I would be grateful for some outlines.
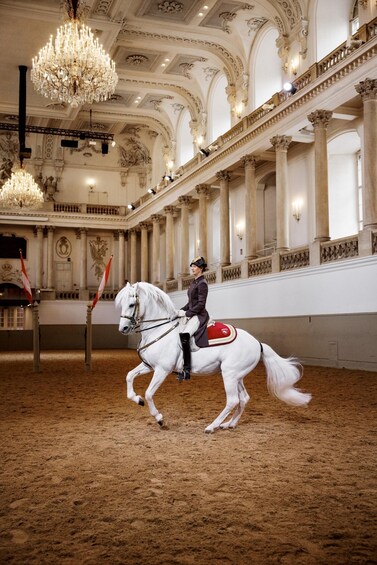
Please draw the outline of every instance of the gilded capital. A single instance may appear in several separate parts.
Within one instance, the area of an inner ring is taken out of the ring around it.
[[[216,174],[217,179],[221,181],[230,181],[231,176],[229,172],[225,170],[220,170],[222,171],[218,171]]]
[[[255,168],[256,166],[257,159],[256,158],[254,155],[248,154],[250,155],[245,155],[245,156],[241,158],[241,162],[244,167],[251,167]]]
[[[377,79],[371,79],[367,78],[355,86],[356,91],[359,93],[363,101],[368,100],[375,100],[377,97]]]
[[[290,144],[292,140],[292,136],[279,135],[277,135],[270,139],[270,141],[276,151],[281,150],[287,151]]]
[[[312,124],[314,128],[321,127],[326,129],[332,116],[333,114],[331,111],[323,110],[317,110],[307,115],[308,119]]]

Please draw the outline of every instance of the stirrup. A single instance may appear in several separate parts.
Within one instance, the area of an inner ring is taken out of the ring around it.
[[[185,380],[190,380],[191,378],[190,371],[186,369],[185,369],[182,371],[177,373],[177,379],[180,383],[181,382]]]

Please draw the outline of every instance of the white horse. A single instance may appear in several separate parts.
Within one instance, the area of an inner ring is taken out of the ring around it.
[[[127,397],[139,405],[144,405],[143,398],[135,393],[133,385],[135,377],[153,371],[153,376],[145,394],[145,398],[151,414],[162,427],[163,417],[156,407],[153,398],[155,393],[170,373],[182,371],[183,358],[178,332],[185,332],[176,316],[177,311],[170,298],[160,289],[148,283],[141,282],[133,285],[127,284],[117,295],[115,301],[116,307],[121,309],[119,331],[125,335],[135,332],[140,332],[141,338],[138,348],[138,352],[142,362],[127,374]],[[311,399],[311,394],[301,392],[293,386],[301,377],[301,365],[293,358],[282,359],[270,346],[261,343],[244,330],[237,328],[237,337],[233,342],[225,345],[202,348],[192,353],[192,374],[211,374],[221,371],[226,394],[226,406],[214,421],[205,428],[205,432],[212,433],[218,428],[227,429],[235,428],[250,398],[243,383],[244,377],[254,369],[262,358],[267,372],[267,386],[270,393],[291,406],[306,406]],[[229,420],[224,422],[229,415]]]

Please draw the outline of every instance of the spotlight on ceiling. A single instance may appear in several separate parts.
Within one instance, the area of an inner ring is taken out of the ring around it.
[[[199,147],[199,151],[204,157],[208,157],[210,155],[210,151],[208,149],[200,148]]]
[[[103,142],[101,147],[101,151],[103,155],[108,154],[109,147],[108,143],[104,142]]]
[[[293,83],[289,82],[285,82],[283,86],[283,90],[288,93],[293,94],[297,91],[297,89]]]
[[[78,141],[76,140],[70,140],[72,139],[64,140],[65,139],[61,140],[61,147],[78,148]]]
[[[130,203],[127,205],[127,208],[130,210],[135,210],[135,208],[136,208],[134,204]]]
[[[163,180],[169,181],[172,182],[174,181],[174,178],[170,175],[166,174],[163,176]]]
[[[147,192],[150,194],[155,195],[156,193],[156,191],[152,188],[148,188]]]

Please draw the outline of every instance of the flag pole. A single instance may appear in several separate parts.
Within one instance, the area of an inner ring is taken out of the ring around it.
[[[106,285],[109,276],[111,264],[113,258],[112,254],[105,269],[97,292],[92,303],[87,305],[86,325],[85,338],[85,367],[87,371],[90,371],[92,367],[91,355],[92,353],[92,312],[98,301],[102,295]]]
[[[87,308],[86,320],[85,343],[85,369],[90,372],[92,368],[92,361],[91,357],[92,351],[92,305],[88,303]]]
[[[32,308],[33,336],[33,364],[34,372],[40,372],[40,344],[39,321],[39,307],[37,302],[33,302],[35,303],[30,307]]]

